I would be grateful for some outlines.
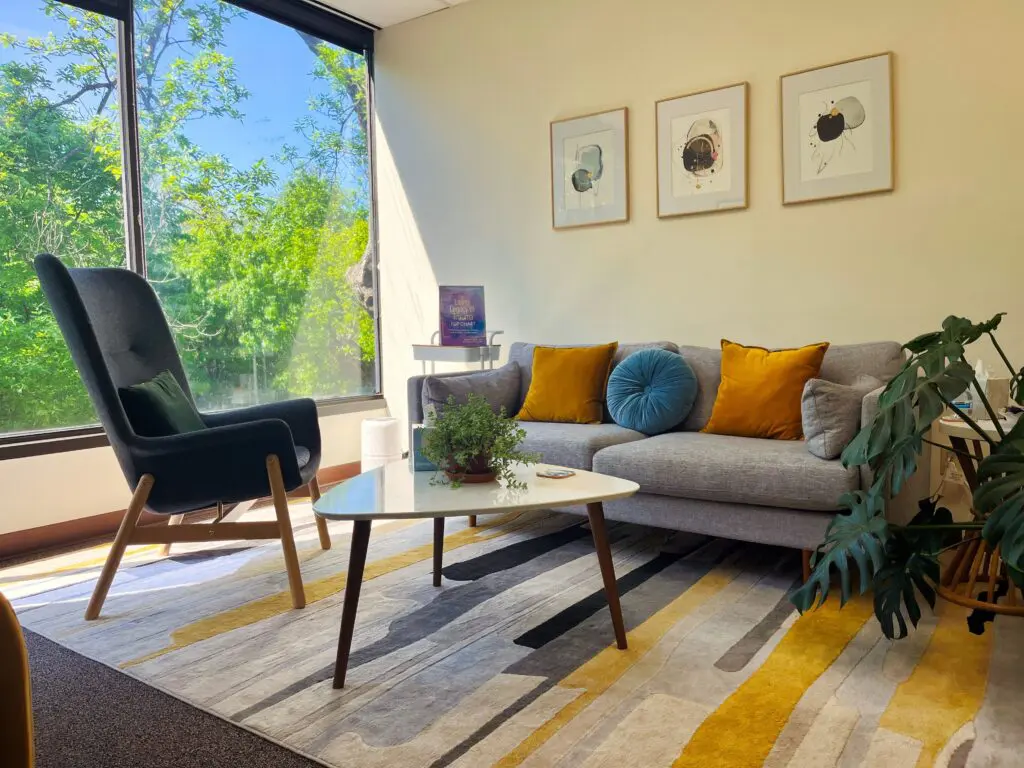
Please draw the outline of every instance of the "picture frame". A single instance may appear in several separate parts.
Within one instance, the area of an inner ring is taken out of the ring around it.
[[[784,205],[892,191],[894,187],[894,110],[891,52],[884,52],[790,73],[780,77],[780,103],[782,150],[782,192]]]
[[[655,105],[658,217],[663,218],[748,208],[749,83],[741,82],[725,86],[659,100]]]
[[[628,107],[610,110],[550,122],[552,225],[555,230],[627,222],[630,216],[628,140]]]

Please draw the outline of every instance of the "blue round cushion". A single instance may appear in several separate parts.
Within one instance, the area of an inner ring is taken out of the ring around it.
[[[662,349],[651,348],[638,351],[629,356],[611,372],[607,389],[607,405],[612,418],[621,426],[650,435],[666,432],[681,423],[688,415],[695,401],[698,385],[692,369],[680,355]]]

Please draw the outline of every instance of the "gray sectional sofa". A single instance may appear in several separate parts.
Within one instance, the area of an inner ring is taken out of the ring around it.
[[[614,424],[608,415],[600,425],[521,422],[528,435],[523,448],[540,453],[545,462],[632,479],[640,485],[640,492],[630,499],[606,503],[605,513],[610,519],[808,550],[820,543],[842,493],[868,486],[867,473],[813,456],[802,441],[782,441],[704,434],[699,431],[709,420],[720,380],[721,351],[717,349],[654,342],[619,345],[613,366],[640,348],[655,346],[682,355],[698,379],[698,395],[692,411],[677,431],[650,437]],[[421,423],[432,389],[481,391],[493,402],[501,402],[513,416],[525,398],[530,384],[534,344],[514,343],[506,366],[496,371],[412,377],[408,384],[410,424]],[[901,346],[893,341],[829,347],[818,378],[843,384],[851,383],[862,373],[886,382],[898,371],[903,359]],[[927,495],[928,457],[923,456],[920,471],[888,509],[887,516],[900,522],[910,519],[918,499]],[[860,421],[870,420],[876,411],[881,387],[863,398]],[[445,382],[431,382],[430,378],[446,378]]]

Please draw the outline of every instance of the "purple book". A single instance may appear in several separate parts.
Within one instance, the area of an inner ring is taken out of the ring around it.
[[[483,286],[439,286],[440,302],[440,334],[442,346],[484,346],[486,342],[486,328]]]

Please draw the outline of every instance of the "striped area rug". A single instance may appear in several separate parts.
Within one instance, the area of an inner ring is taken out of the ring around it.
[[[881,637],[867,598],[798,617],[784,597],[800,573],[797,552],[613,523],[610,532],[630,650],[617,651],[585,518],[548,512],[481,517],[478,529],[459,519],[448,522],[443,586],[431,587],[431,521],[377,523],[373,529],[347,687],[337,692],[330,685],[343,594],[350,527],[332,523],[333,550],[320,551],[308,505],[294,505],[308,604],[304,611],[291,610],[279,545],[180,547],[163,559],[156,546],[133,549],[119,575],[100,621],[86,624],[81,615],[106,550],[100,548],[0,572],[0,589],[14,601],[23,624],[39,634],[330,766],[369,768],[516,766],[654,767],[855,766],[1011,766],[1024,764],[1024,734],[1019,715],[1024,689],[1024,621],[1000,618],[980,637],[967,633],[964,609],[944,604],[910,639],[892,644]]]

